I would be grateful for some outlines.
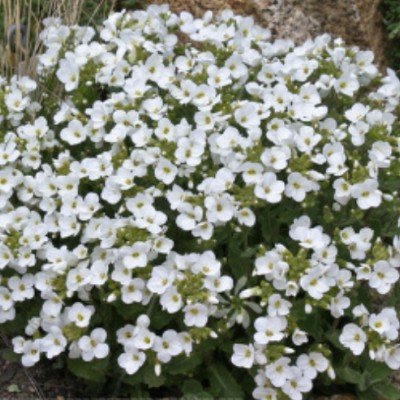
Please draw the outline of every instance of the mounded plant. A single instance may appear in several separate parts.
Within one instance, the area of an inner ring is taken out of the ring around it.
[[[99,28],[63,25],[59,19],[47,19],[41,37],[45,51],[39,55],[35,80],[15,76],[1,81],[0,208],[0,323],[13,337],[14,350],[28,368],[45,358],[63,361],[75,375],[103,384],[113,381],[136,397],[164,393],[195,398],[303,399],[312,391],[329,392],[331,386],[356,391],[360,399],[378,398],[399,399],[398,391],[387,383],[390,371],[400,368],[398,303],[400,255],[399,221],[400,211],[399,108],[400,82],[391,69],[382,77],[373,63],[373,54],[324,35],[296,47],[290,40],[269,41],[270,33],[247,18],[225,11],[215,18],[208,12],[200,20],[187,13],[172,14],[166,6],[151,6],[145,11],[113,13]]]

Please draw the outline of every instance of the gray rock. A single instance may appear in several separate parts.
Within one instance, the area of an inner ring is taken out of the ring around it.
[[[199,17],[206,11],[211,10],[216,13],[228,7],[239,14],[252,16],[261,25],[270,29],[275,38],[290,38],[299,43],[323,33],[328,33],[334,36],[343,38],[348,45],[357,45],[365,49],[371,49],[375,54],[377,64],[383,69],[386,64],[384,53],[387,41],[379,8],[380,0],[168,0],[150,0],[150,3],[162,4],[168,2],[174,12],[188,11]]]

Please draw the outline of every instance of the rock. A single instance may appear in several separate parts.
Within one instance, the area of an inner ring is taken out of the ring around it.
[[[346,43],[374,51],[377,63],[382,67],[386,65],[384,53],[387,42],[379,9],[380,0],[248,0],[168,0],[171,8],[174,12],[188,11],[197,16],[202,16],[208,9],[216,13],[222,10],[228,8],[241,15],[252,15],[257,22],[271,30],[273,37],[290,38],[298,43],[326,32],[334,36],[343,38]],[[162,4],[167,0],[150,0],[151,3]]]

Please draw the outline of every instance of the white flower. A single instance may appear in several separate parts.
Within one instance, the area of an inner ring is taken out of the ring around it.
[[[291,102],[292,96],[287,87],[283,84],[276,84],[271,91],[267,92],[264,96],[264,101],[267,106],[273,107],[276,112],[284,112],[287,106]]]
[[[273,386],[278,387],[282,387],[286,382],[292,375],[291,370],[289,365],[290,363],[290,359],[286,357],[282,357],[272,363],[267,365],[265,372],[266,376],[271,382]]]
[[[166,330],[161,337],[156,337],[153,347],[154,350],[157,354],[157,359],[165,364],[171,360],[171,357],[174,357],[181,353],[183,350],[182,344],[179,336],[177,332],[173,330]]]
[[[70,270],[67,275],[66,285],[68,290],[72,292],[77,291],[80,287],[84,286],[90,282],[91,280],[91,271],[85,267],[87,266],[83,264],[82,265],[78,265],[78,267]]]
[[[368,324],[371,329],[378,333],[382,336],[390,340],[395,340],[398,338],[399,334],[400,323],[396,314],[396,311],[392,308],[384,308],[380,313],[376,314],[371,314],[369,317]]]
[[[232,289],[234,284],[233,279],[229,276],[224,275],[224,276],[219,277],[215,277],[211,276],[205,278],[204,285],[204,287],[210,290],[210,291],[218,293],[228,291]]]
[[[4,269],[9,263],[13,258],[13,256],[9,248],[6,246],[2,244],[0,244],[0,269]]]
[[[394,346],[394,347],[387,349],[384,354],[384,360],[387,365],[392,369],[397,371],[400,367],[400,346]]]
[[[340,293],[338,295],[332,298],[329,307],[331,314],[336,318],[338,318],[344,315],[344,310],[348,308],[350,305],[350,298],[346,297],[342,295],[344,294]]]
[[[345,325],[339,338],[340,343],[345,347],[351,350],[354,355],[360,355],[364,351],[366,340],[367,342],[367,337],[364,331],[357,325],[353,323]]]
[[[216,276],[220,274],[221,263],[217,260],[215,254],[211,251],[207,251],[200,255],[200,256],[197,260],[192,267],[192,271],[197,274],[202,272],[206,276]]]
[[[378,182],[373,179],[368,179],[361,183],[354,184],[352,188],[352,195],[356,200],[359,207],[363,210],[377,207],[381,204],[382,192],[378,188]]]
[[[250,129],[257,128],[260,124],[260,119],[257,113],[255,106],[251,103],[247,103],[235,110],[234,115],[236,122],[245,128]]]
[[[262,175],[264,167],[259,163],[257,163],[245,162],[242,166],[242,176],[244,181],[248,184],[254,184],[261,180]]]
[[[300,400],[303,398],[303,394],[311,391],[312,387],[312,383],[311,379],[303,375],[303,371],[299,368],[295,367],[291,367],[290,370],[291,375],[289,379],[285,383],[282,387],[282,391],[292,399],[295,400]]]
[[[389,292],[392,287],[394,283],[398,281],[400,276],[398,271],[394,268],[386,261],[381,260],[375,263],[372,272],[369,279],[369,283],[370,287],[375,288],[379,294],[385,294]]]
[[[355,74],[347,73],[343,73],[340,77],[339,79],[335,80],[334,86],[336,91],[340,93],[342,93],[348,96],[353,96],[355,91],[356,92],[359,88],[360,86],[357,79],[354,75]]]
[[[254,335],[254,339],[256,343],[261,344],[266,344],[272,341],[278,341],[282,339],[285,335],[285,330],[287,326],[287,320],[283,317],[260,317],[255,320],[254,326],[257,332]]]
[[[390,166],[390,157],[392,154],[392,148],[388,142],[381,141],[374,142],[370,151],[369,152],[369,157],[372,163],[376,165],[379,168],[386,168]]]
[[[28,97],[24,97],[22,92],[18,90],[14,90],[6,95],[5,99],[5,103],[9,110],[17,112],[21,111],[25,108],[26,108],[29,102],[29,98]]]
[[[303,354],[299,356],[296,363],[298,367],[302,370],[304,375],[310,379],[314,379],[317,375],[319,373],[323,372],[327,370],[329,365],[327,358],[318,352],[312,352],[309,354]]]
[[[127,346],[124,353],[121,354],[118,358],[118,365],[125,370],[128,375],[132,375],[136,373],[144,363],[146,359],[146,353],[142,352],[131,346]]]
[[[26,299],[30,299],[34,297],[34,291],[33,287],[34,283],[34,277],[30,274],[26,274],[21,279],[16,276],[12,276],[8,281],[8,285],[12,292],[11,296],[14,301],[22,301]]]
[[[246,207],[237,212],[236,217],[239,223],[246,226],[250,227],[254,225],[256,221],[256,219],[255,215],[252,211],[251,209]]]
[[[307,333],[297,328],[296,328],[292,335],[292,340],[295,345],[299,346],[303,344],[308,342]]]
[[[302,174],[295,172],[289,175],[287,183],[285,189],[285,195],[288,197],[293,198],[296,202],[300,202],[304,200],[307,192],[311,189],[310,185],[309,180],[305,178]]]
[[[255,268],[254,274],[258,275],[262,275],[266,274],[275,276],[279,276],[283,274],[288,269],[288,265],[282,258],[279,254],[274,251],[269,251],[264,254],[264,256],[258,257],[255,262]]]
[[[166,108],[164,104],[163,105],[163,101],[160,97],[156,97],[152,99],[147,99],[143,101],[143,107],[146,112],[149,116],[150,118],[157,121],[161,119]]]
[[[86,139],[87,135],[87,131],[86,129],[79,120],[73,120],[71,121],[70,121],[67,127],[63,129],[60,133],[60,137],[66,142],[71,145],[76,145],[83,142]]]
[[[177,216],[176,221],[177,226],[186,231],[194,230],[199,222],[203,216],[203,209],[199,206],[194,206],[189,203],[183,203],[178,206],[179,215]]]
[[[350,109],[345,112],[345,116],[350,122],[354,123],[358,121],[359,121],[365,117],[369,110],[369,108],[361,103],[356,103]]]
[[[153,268],[151,276],[147,284],[148,289],[152,292],[159,294],[163,294],[172,283],[174,278],[174,273],[166,268],[161,266]]]
[[[352,185],[342,178],[340,178],[334,181],[333,187],[335,190],[335,200],[344,205],[348,202],[351,197],[352,189]]]
[[[232,363],[237,366],[239,367],[246,368],[248,369],[252,367],[254,362],[254,347],[251,345],[238,344],[234,344],[233,349],[233,354],[231,358]]]
[[[84,361],[90,361],[94,359],[102,359],[108,356],[109,352],[109,348],[108,344],[104,343],[107,337],[106,331],[102,328],[96,328],[91,332],[89,336],[85,336],[81,337],[78,341],[78,346],[81,351],[81,356]]]
[[[34,365],[38,362],[39,362],[40,356],[40,344],[39,340],[35,340],[33,341],[29,340],[24,343],[22,353],[21,361],[23,366],[26,367],[30,367]]]
[[[145,286],[145,282],[141,279],[139,278],[135,278],[125,285],[122,286],[121,291],[121,297],[122,301],[126,304],[131,304],[135,302],[139,302],[142,301],[143,297],[143,290]]]
[[[300,286],[313,298],[319,300],[323,297],[323,294],[327,292],[329,289],[326,279],[321,273],[321,270],[317,267],[311,270],[305,275],[301,277],[300,282]]]
[[[77,88],[79,84],[79,69],[78,65],[74,62],[72,58],[67,58],[69,59],[64,59],[60,61],[60,66],[57,71],[56,74],[58,78],[65,86],[65,90],[68,92],[73,90]]]
[[[167,310],[168,313],[175,313],[182,308],[183,304],[182,298],[181,296],[174,287],[172,287],[168,289],[160,296],[160,303],[163,308],[163,309]]]
[[[216,221],[225,222],[231,220],[234,214],[234,207],[231,198],[227,195],[219,197],[215,197],[209,196],[206,198],[204,203],[207,209],[207,217],[210,222],[218,222]]]
[[[156,178],[166,184],[169,184],[173,182],[178,170],[176,166],[169,161],[165,159],[161,159],[158,163],[154,171]]]
[[[205,305],[198,303],[188,305],[183,308],[183,310],[185,313],[184,318],[184,322],[186,326],[204,327],[206,325],[208,318],[208,310]]]
[[[289,314],[292,304],[288,301],[282,298],[280,294],[274,294],[268,298],[268,315],[273,317],[276,316],[284,316]]]
[[[209,77],[207,81],[207,83],[211,86],[220,88],[229,85],[232,81],[230,78],[230,71],[228,68],[224,67],[219,69],[213,65],[211,65],[207,68],[207,72]]]
[[[123,259],[123,265],[129,269],[146,267],[148,260],[149,245],[145,242],[138,241],[132,245],[132,247],[128,249],[128,253]]]
[[[282,196],[285,186],[284,182],[277,180],[275,173],[268,172],[263,175],[261,182],[255,186],[254,192],[257,197],[265,200],[271,203],[277,203],[281,201]]]
[[[132,341],[133,344],[137,349],[144,350],[150,349],[153,345],[156,338],[156,335],[152,332],[150,332],[147,328],[147,326],[141,326],[139,329],[135,328],[135,334]]]
[[[85,307],[82,303],[76,302],[78,303],[75,303],[69,308],[68,313],[68,319],[79,327],[83,328],[88,326],[92,315],[93,313],[93,309],[90,305]]]
[[[48,334],[44,337],[42,339],[40,343],[41,345],[41,351],[45,353],[47,358],[50,359],[62,353],[65,349],[67,345],[67,340],[63,334],[60,328],[56,326],[52,326]]]
[[[299,133],[295,136],[294,140],[298,149],[302,152],[307,153],[305,154],[310,154],[315,146],[316,146],[321,139],[321,135],[315,133],[314,129],[310,127],[306,126],[302,126],[304,127],[301,127]]]

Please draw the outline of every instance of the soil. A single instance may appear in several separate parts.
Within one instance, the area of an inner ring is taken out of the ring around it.
[[[7,337],[0,333],[0,400],[18,400],[49,399],[62,400],[67,398],[72,399],[80,397],[79,388],[82,386],[78,380],[62,369],[56,369],[56,364],[47,361],[42,362],[31,368],[24,368],[18,361],[11,361],[14,357],[11,349],[11,345]]]

